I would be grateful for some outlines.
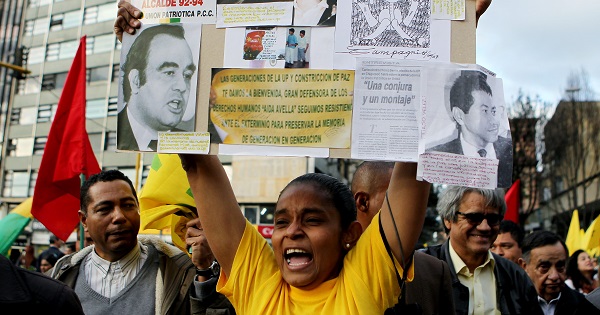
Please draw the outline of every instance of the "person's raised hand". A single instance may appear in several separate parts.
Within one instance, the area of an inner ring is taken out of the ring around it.
[[[490,5],[492,1],[493,0],[477,0],[476,3],[476,26],[480,17],[487,9]]]
[[[199,269],[208,269],[211,265],[215,259],[215,258],[209,246],[205,236],[199,219],[196,218],[189,221],[186,225],[187,229],[185,242],[187,246],[191,247],[192,260],[193,264]]]
[[[114,31],[120,43],[122,40],[123,33],[126,32],[133,35],[135,33],[136,29],[140,28],[141,24],[140,20],[143,16],[142,11],[137,8],[130,3],[126,0],[120,0],[118,4],[118,9],[117,18],[114,24]]]

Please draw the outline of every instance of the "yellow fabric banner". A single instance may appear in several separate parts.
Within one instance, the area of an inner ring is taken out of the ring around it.
[[[346,148],[350,146],[353,89],[354,85],[354,72],[340,70],[277,69],[214,69],[211,89],[210,112],[211,121],[219,130],[221,141],[226,144],[238,144]]]
[[[186,251],[185,241],[184,243],[186,229],[185,225],[189,219],[197,217],[195,207],[196,207],[187,178],[186,174],[182,167],[179,157],[175,154],[158,154],[154,157],[148,177],[139,197],[141,222],[140,230],[153,229],[161,230],[170,227],[171,231],[172,240],[175,245],[184,251]]]

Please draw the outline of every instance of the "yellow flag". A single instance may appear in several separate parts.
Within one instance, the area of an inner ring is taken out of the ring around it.
[[[582,229],[580,227],[578,212],[576,209],[574,209],[568,232],[566,239],[566,244],[569,250],[569,256],[574,252],[579,249],[583,249],[582,241],[583,233]]]
[[[157,154],[154,158],[145,184],[141,191],[139,198],[141,223],[140,230],[151,229],[156,229],[161,230],[166,228],[170,228],[173,243],[182,250],[186,252],[185,237],[185,225],[189,219],[197,217],[195,206],[196,207],[187,178],[186,174],[182,167],[179,157],[175,154]]]
[[[598,216],[590,225],[586,231],[584,239],[584,243],[586,251],[589,253],[594,249],[595,249],[600,246],[600,216]]]

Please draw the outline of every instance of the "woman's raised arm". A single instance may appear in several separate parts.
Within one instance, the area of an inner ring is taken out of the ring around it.
[[[225,171],[217,156],[213,155],[202,155],[180,154],[182,164],[187,173],[188,179],[198,211],[198,215],[208,242],[214,254],[226,275],[230,275],[236,251],[243,235],[245,227],[245,219],[240,209]]]
[[[402,258],[396,234],[396,227],[402,243],[405,262],[407,262],[411,254],[418,239],[423,226],[428,198],[430,186],[428,182],[416,180],[417,163],[396,162],[388,189],[388,193],[386,199],[389,198],[389,204],[391,208],[396,226],[395,229],[390,213],[387,200],[384,202],[380,215],[385,236],[397,260],[401,262]]]

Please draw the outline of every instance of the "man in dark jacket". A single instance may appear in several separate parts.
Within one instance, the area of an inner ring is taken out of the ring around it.
[[[72,289],[60,282],[45,276],[39,273],[16,267],[4,256],[0,254],[0,309],[2,314],[64,314],[68,315],[73,314],[84,314],[79,299]]]
[[[532,314],[539,309],[537,302],[537,294],[534,287],[526,273],[517,265],[495,254],[491,253],[490,248],[498,234],[498,226],[504,214],[506,207],[501,190],[479,189],[456,186],[450,186],[443,194],[438,203],[438,210],[450,239],[443,244],[427,248],[425,252],[447,262],[450,268],[452,279],[453,295],[456,314],[480,314],[498,311],[502,314]]]
[[[454,314],[450,269],[445,262],[420,252],[414,254],[414,281],[405,284],[406,303],[410,304],[415,303],[421,307],[423,315],[434,314]],[[365,230],[373,218],[381,209],[392,174],[394,162],[368,161],[362,163],[357,169],[353,176],[351,188],[357,207],[357,219]]]
[[[566,264],[568,256],[568,250],[565,243],[559,236],[552,232],[548,231],[537,231],[528,235],[523,241],[522,245],[523,255],[519,262],[534,283],[538,294],[538,302],[540,306],[540,310],[539,314],[552,315],[594,314],[594,307],[586,299],[583,294],[575,291],[566,286],[564,282],[566,278]]]
[[[158,238],[137,236],[140,225],[139,203],[132,183],[124,174],[116,170],[108,170],[92,176],[84,184],[81,189],[81,203],[80,218],[83,226],[95,243],[72,255],[68,255],[59,261],[50,273],[52,277],[62,281],[72,288],[77,293],[86,314],[132,313],[137,314],[204,314],[214,300],[200,301],[203,291],[197,287],[199,283],[197,272],[203,266],[195,266],[187,255],[177,248],[167,244]]]

